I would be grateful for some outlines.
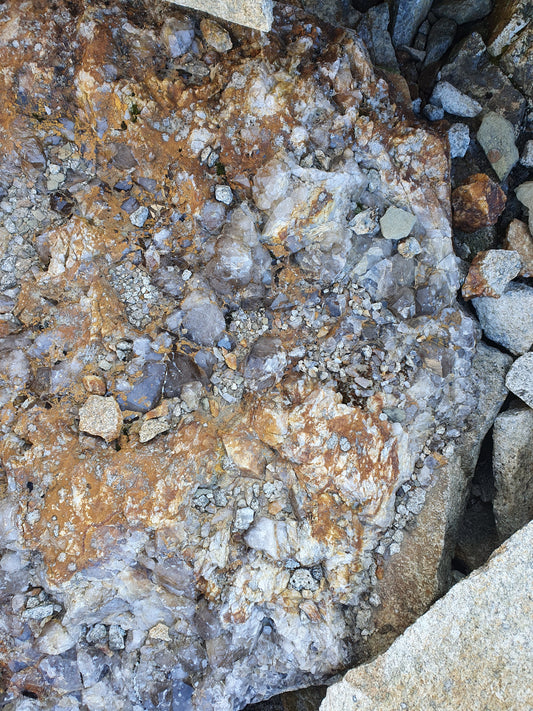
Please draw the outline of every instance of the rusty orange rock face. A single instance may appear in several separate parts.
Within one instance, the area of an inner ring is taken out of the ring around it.
[[[269,35],[206,20],[164,4],[59,2],[5,3],[0,10],[1,113],[0,120],[0,247],[5,267],[0,273],[0,535],[8,578],[0,652],[9,694],[37,693],[45,709],[67,696],[73,708],[97,708],[102,699],[120,700],[124,711],[150,707],[181,689],[196,711],[228,711],[287,687],[325,680],[351,660],[362,637],[372,632],[370,596],[408,522],[419,512],[436,465],[470,408],[468,372],[476,338],[471,323],[454,305],[459,276],[451,242],[448,165],[443,138],[428,128],[414,124],[374,72],[364,48],[354,34],[320,24],[300,10],[281,5]],[[412,235],[421,249],[401,255],[394,241],[379,236],[379,219],[390,205],[416,216]],[[69,672],[67,691],[49,681]]]
[[[506,203],[506,196],[502,189],[485,174],[479,173],[470,177],[467,182],[455,189],[452,194],[453,217],[454,225],[465,232],[473,232],[479,229],[495,224],[503,211]]]

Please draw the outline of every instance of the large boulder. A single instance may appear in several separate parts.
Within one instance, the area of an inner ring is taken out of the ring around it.
[[[363,640],[386,627],[372,613],[405,597],[403,591],[378,592],[411,530],[418,528],[422,540],[440,532],[427,559],[413,546],[402,578],[405,586],[420,586],[422,608],[430,603],[445,578],[447,529],[452,531],[468,476],[456,444],[475,410],[480,384],[472,365],[480,330],[455,302],[460,273],[452,250],[446,139],[417,122],[373,70],[364,47],[354,33],[333,28],[290,6],[279,6],[269,36],[220,22],[218,29],[167,3],[58,2],[6,5],[0,27],[3,103],[0,155],[2,275],[2,411],[0,416],[2,589],[0,658],[5,702],[21,706],[36,694],[41,708],[169,709],[187,703],[197,711],[229,711],[286,689],[324,681],[366,653]],[[86,426],[86,402],[93,396],[120,405],[116,428],[108,432],[95,414]],[[409,230],[380,232],[381,220],[394,207],[407,215]]]
[[[533,691],[533,675],[532,671],[533,645],[531,582],[533,523],[517,533],[495,552],[487,564],[454,587],[411,627],[381,656],[370,663],[348,672],[344,679],[330,688],[320,711],[391,711],[403,708],[418,711],[435,708],[445,711],[481,711],[485,709],[525,709],[529,707]]]

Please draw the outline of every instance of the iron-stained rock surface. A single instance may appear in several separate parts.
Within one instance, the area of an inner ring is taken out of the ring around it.
[[[371,634],[379,598],[371,593],[400,546],[404,530],[424,508],[426,489],[442,476],[477,394],[469,372],[478,332],[455,303],[459,275],[451,241],[446,139],[417,122],[373,70],[363,45],[353,33],[318,24],[298,9],[279,7],[269,35],[229,25],[202,31],[200,17],[161,3],[12,2],[0,6],[1,115],[0,134],[1,475],[0,532],[2,702],[22,710],[31,698],[35,708],[230,711],[288,688],[322,682],[357,659],[361,639]],[[79,424],[89,397],[120,405],[123,421],[120,431]],[[391,206],[411,215],[408,244],[380,234],[380,220]]]

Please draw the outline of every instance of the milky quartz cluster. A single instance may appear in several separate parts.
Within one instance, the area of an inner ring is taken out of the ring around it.
[[[0,393],[1,699],[9,709],[163,710],[230,711],[287,689],[327,679],[356,659],[359,640],[372,632],[373,588],[402,540],[402,530],[418,512],[473,403],[469,373],[477,333],[455,302],[458,272],[451,245],[447,150],[441,137],[416,121],[373,70],[363,45],[354,34],[322,25],[293,7],[278,7],[271,33],[204,23],[220,52],[203,35],[199,17],[162,2],[8,2],[0,6],[1,115],[0,120]],[[403,211],[399,233],[389,218],[385,238],[379,221],[391,207]]]

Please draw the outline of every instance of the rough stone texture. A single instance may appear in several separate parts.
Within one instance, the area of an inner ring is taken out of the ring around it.
[[[372,60],[375,65],[381,67],[390,72],[399,72],[399,68],[395,52],[388,29],[390,21],[390,13],[388,3],[382,3],[370,8],[358,24],[357,29],[359,35],[363,40],[369,51]]]
[[[454,123],[448,131],[448,138],[450,146],[450,154],[451,158],[464,157],[470,144],[470,134],[469,127],[463,123]]]
[[[497,529],[502,541],[533,519],[533,409],[522,407],[512,407],[496,417],[493,433],[493,467],[495,491],[493,506]],[[532,373],[530,369],[529,376],[531,385]]]
[[[394,0],[393,9],[392,39],[395,46],[405,45],[410,46],[420,25],[426,17],[433,0]]]
[[[204,19],[200,22],[200,26],[202,34],[206,43],[218,52],[224,53],[232,49],[232,42],[229,33],[217,23],[208,19]]]
[[[509,225],[507,229],[506,236],[503,243],[504,248],[516,251],[520,256],[522,267],[520,275],[525,277],[529,277],[533,276],[533,238],[526,224],[515,218]]]
[[[528,140],[525,145],[522,152],[520,159],[520,163],[526,167],[533,168],[533,140]]]
[[[444,0],[435,4],[431,11],[438,17],[443,17],[450,18],[459,24],[476,21],[488,15],[492,8],[493,4],[492,0]]]
[[[485,709],[528,709],[533,695],[533,675],[531,661],[533,654],[533,608],[530,585],[533,560],[533,523],[517,533],[495,552],[487,564],[454,587],[396,641],[387,652],[371,663],[350,671],[341,682],[330,687],[320,711],[395,711],[402,708],[418,711],[435,708],[445,711],[481,711]]]
[[[477,296],[486,296],[496,298],[500,297],[511,280],[519,274],[521,267],[521,261],[518,253],[507,250],[488,250],[477,254],[472,262],[466,279],[462,287],[463,297],[467,300]]]
[[[514,362],[506,378],[506,385],[510,391],[519,397],[528,405],[533,409],[533,353],[526,353]]]
[[[519,154],[515,144],[515,132],[512,123],[495,112],[489,112],[484,117],[480,127],[477,133],[477,139],[486,153],[487,157],[500,180],[504,180],[517,162],[519,158]]]
[[[496,223],[505,206],[507,198],[503,190],[484,173],[478,173],[469,177],[467,181],[455,189],[452,194],[453,218],[454,226],[464,232],[470,233]]]
[[[491,55],[496,56],[500,55],[503,51],[523,29],[527,27],[531,20],[531,0],[512,0],[512,2],[500,3],[496,3],[491,18],[491,34],[489,38],[488,49]]]
[[[372,592],[394,561],[405,529],[424,513],[433,471],[455,460],[455,444],[478,395],[471,365],[480,331],[455,303],[460,274],[452,251],[446,138],[416,123],[373,70],[363,47],[354,33],[322,25],[301,10],[280,5],[269,35],[231,26],[232,50],[218,54],[203,41],[199,17],[165,4],[58,2],[53,5],[1,4],[0,52],[3,105],[0,151],[2,268],[1,473],[0,531],[2,550],[1,658],[5,704],[21,705],[35,692],[43,709],[163,710],[187,704],[196,711],[230,711],[288,688],[322,682],[357,658],[371,625]],[[83,377],[105,377],[107,391],[124,409],[124,427],[115,445],[79,431],[77,414],[87,397]],[[390,205],[400,206],[417,218],[410,235],[420,246],[403,254],[379,233],[379,220]],[[447,523],[440,509],[425,513],[425,537]],[[438,486],[450,492],[463,473],[443,470]],[[433,581],[440,558],[437,538],[426,571]],[[219,188],[231,190],[231,205],[215,200]],[[140,227],[129,218],[143,206],[146,219]],[[164,420],[169,430],[143,441]],[[419,574],[416,556],[407,570]]]
[[[432,104],[442,108],[448,113],[462,117],[476,117],[482,110],[481,104],[460,91],[450,83],[446,81],[439,81],[435,87],[430,100]]]
[[[79,427],[80,431],[103,438],[106,442],[110,442],[118,437],[121,431],[123,420],[122,413],[115,399],[111,397],[108,398],[97,395],[91,395],[80,409],[79,416]]]
[[[526,107],[526,102],[523,95],[514,86],[504,73],[497,67],[488,54],[484,43],[480,35],[475,32],[466,37],[459,45],[451,62],[442,67],[440,74],[440,79],[448,82],[465,94],[479,102],[483,107],[484,111],[492,111],[507,119],[517,128],[521,125]],[[476,81],[471,81],[474,76]]]
[[[427,39],[426,48],[426,54],[424,60],[424,67],[429,66],[441,59],[452,45],[454,40],[457,29],[457,25],[456,20],[443,17],[435,22],[432,26]]]
[[[177,3],[176,0],[165,0],[168,2],[209,13],[228,21],[266,32],[271,29],[273,16],[273,5],[272,0],[181,0]]]
[[[366,658],[371,658],[387,649],[394,639],[430,607],[451,585],[449,571],[465,509],[470,485],[483,442],[508,394],[505,378],[513,359],[496,349],[480,343],[473,362],[473,375],[479,406],[468,418],[458,448],[446,458],[428,463],[417,470],[418,481],[429,481],[425,505],[418,517],[404,533],[399,550],[383,569],[381,577],[375,589],[375,594],[382,603],[376,608],[371,626],[375,632],[366,639]]]
[[[515,191],[517,197],[520,202],[526,206],[529,212],[528,221],[530,233],[533,231],[533,181],[528,181],[518,186]]]
[[[488,297],[479,297],[472,300],[482,328],[487,337],[503,346],[516,355],[521,355],[530,349],[533,344],[533,288],[523,284],[511,283],[499,299]]]
[[[395,207],[389,207],[383,216],[380,220],[380,227],[383,237],[387,239],[402,239],[408,236],[411,232],[416,222],[416,217],[405,210]]]

